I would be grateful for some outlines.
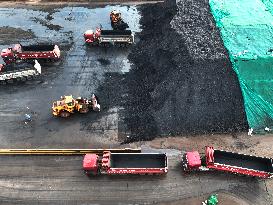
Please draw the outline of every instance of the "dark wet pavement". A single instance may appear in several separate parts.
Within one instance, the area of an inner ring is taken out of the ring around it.
[[[62,52],[62,58],[61,62],[54,65],[42,65],[42,72],[41,81],[30,81],[26,84],[12,85],[8,85],[0,88],[1,97],[0,116],[0,140],[2,147],[15,147],[19,148],[40,146],[45,147],[92,147],[107,144],[106,146],[117,143],[117,131],[118,107],[110,109],[104,109],[105,102],[101,101],[102,113],[89,113],[85,116],[75,114],[69,119],[64,119],[54,118],[51,114],[51,110],[52,102],[59,99],[61,95],[69,95],[89,97],[95,92],[99,85],[104,82],[105,74],[129,72],[130,64],[127,58],[130,48],[126,49],[114,48],[90,48],[84,44],[83,33],[89,29],[94,29],[101,24],[106,29],[111,29],[109,15],[110,11],[116,9],[120,10],[134,33],[141,31],[138,23],[140,16],[135,6],[106,6],[98,8],[70,7],[55,8],[43,10],[20,9],[4,8],[0,9],[0,26],[7,26],[26,30],[30,29],[36,37],[32,39],[17,39],[23,45],[27,44],[44,43],[48,42],[59,44]],[[28,112],[27,107],[29,107],[31,111],[36,113],[32,122],[26,125],[23,122],[23,115]],[[9,45],[0,45],[1,50]]]
[[[183,24],[189,33],[182,35],[172,30],[170,23],[178,9],[171,4],[152,5],[142,8],[142,12],[145,16],[142,20],[143,32],[137,38],[141,39],[139,44],[132,49],[98,48],[85,47],[82,35],[86,29],[94,29],[100,23],[106,28],[110,28],[108,13],[117,6],[95,7],[61,7],[26,9],[0,8],[0,27],[7,26],[26,30],[30,29],[36,37],[30,40],[14,35],[5,38],[17,39],[24,44],[47,42],[59,44],[63,53],[62,61],[57,65],[43,65],[41,81],[32,81],[25,84],[5,86],[0,87],[0,140],[1,148],[32,148],[36,147],[47,148],[96,148],[115,147],[128,136],[136,140],[148,139],[160,135],[174,135],[178,133],[218,130],[225,131],[238,126],[238,130],[244,128],[245,123],[240,92],[236,79],[226,58],[222,59],[209,58],[204,61],[194,59],[193,54],[198,53],[187,44],[185,39],[195,42],[195,35],[190,35],[194,24]],[[267,185],[262,181],[217,172],[182,174],[180,151],[169,157],[169,172],[167,176],[124,176],[89,178],[81,171],[82,157],[39,157],[5,156],[1,157],[0,185],[1,185],[0,204],[37,204],[37,200],[41,204],[145,204],[162,202],[167,204],[171,201],[213,193],[220,190],[239,195],[256,204],[268,204],[270,196],[267,192]],[[66,94],[89,97],[95,91],[99,97],[102,108],[101,113],[76,114],[67,119],[54,118],[51,114],[51,106],[53,101]],[[139,20],[140,16],[137,8],[133,6],[120,6],[124,18],[134,32],[140,31]],[[183,0],[180,5],[187,6],[189,16],[199,13],[193,9],[203,9],[209,4],[205,2],[200,6],[194,6],[195,1]],[[24,123],[25,113],[33,113],[32,122]],[[210,19],[205,16],[201,18],[201,26],[203,20]],[[221,42],[217,42],[218,47],[222,46]],[[134,62],[132,66],[128,58]],[[8,45],[1,45],[1,49]]]
[[[26,44],[50,42],[60,45],[63,57],[59,65],[46,66],[42,67],[42,81],[18,86],[7,86],[1,90],[3,101],[14,101],[10,106],[8,112],[6,107],[2,107],[2,116],[6,116],[3,122],[3,146],[16,146],[17,140],[26,137],[26,146],[66,146],[75,143],[81,146],[83,139],[85,147],[106,141],[110,144],[115,144],[124,140],[143,140],[151,139],[157,136],[209,133],[214,132],[236,132],[246,129],[246,123],[241,93],[238,81],[233,71],[220,39],[212,40],[215,50],[208,50],[204,56],[195,54],[199,52],[195,47],[195,36],[190,33],[187,26],[180,28],[180,17],[175,6],[170,6],[164,14],[155,4],[141,8],[145,16],[142,20],[143,32],[137,34],[136,39],[139,43],[130,49],[110,48],[90,48],[84,44],[83,33],[88,29],[94,29],[101,24],[103,28],[110,29],[109,12],[115,8],[121,11],[131,30],[135,33],[141,30],[139,25],[140,15],[135,6],[108,6],[95,8],[79,7],[72,7],[48,8],[39,10],[3,8],[0,17],[7,20],[0,22],[0,26],[12,26],[26,30],[30,29],[36,37],[30,40],[24,39],[20,42]],[[90,113],[86,116],[76,115],[67,120],[52,118],[51,113],[51,103],[62,95],[69,95],[89,97],[94,91],[99,96],[102,108],[102,113]],[[26,127],[21,125],[20,117],[27,106],[37,113],[35,121]],[[69,135],[73,142],[65,141],[63,135]],[[208,46],[204,42],[200,47],[206,50]],[[199,23],[203,26],[202,22],[208,17],[202,17]],[[75,136],[89,136],[75,140]],[[180,33],[182,29],[186,29],[185,36]],[[207,32],[207,26],[199,28]],[[188,10],[189,16],[194,15]],[[215,35],[219,35],[215,29]],[[172,28],[177,26],[176,31]]]

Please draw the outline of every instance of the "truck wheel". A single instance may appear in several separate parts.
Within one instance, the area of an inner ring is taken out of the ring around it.
[[[20,81],[24,81],[22,82],[26,81],[26,78],[24,77],[19,78],[22,80]]]
[[[104,46],[105,48],[109,48],[110,47],[110,43],[105,43]]]
[[[27,76],[27,80],[31,80],[32,78],[32,76]]]
[[[69,117],[70,115],[71,114],[67,111],[61,111],[60,113],[60,117],[65,118]]]
[[[14,83],[13,79],[9,79],[9,80],[6,81],[11,84]]]
[[[79,112],[83,114],[88,113],[89,112],[89,108],[85,107],[87,108],[83,108],[79,109]]]
[[[92,46],[96,46],[95,47],[99,45],[98,42],[94,42],[89,44]]]

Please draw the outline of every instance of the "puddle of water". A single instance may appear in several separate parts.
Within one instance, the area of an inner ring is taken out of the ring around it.
[[[5,48],[7,48],[11,46],[9,45],[1,45],[1,50],[0,51]],[[0,59],[0,64],[5,64],[1,56]]]
[[[68,40],[67,33],[71,34],[76,44],[79,41],[83,43],[83,34],[86,30],[91,29],[95,29],[101,25],[105,29],[111,29],[109,14],[113,9],[121,11],[124,19],[128,24],[130,28],[133,32],[139,32],[140,30],[139,23],[140,15],[138,11],[135,6],[105,6],[107,7],[99,8],[71,7],[57,8],[54,13],[50,15],[50,18],[48,18],[49,12],[26,9],[0,8],[0,19],[4,19],[0,23],[0,27],[7,26],[18,28],[25,30],[31,29],[37,37],[38,41],[45,41],[60,42]],[[28,40],[24,43],[34,43],[32,40]],[[54,27],[59,29],[54,30]]]
[[[106,29],[111,29],[109,14],[112,10],[119,10],[122,14],[124,21],[128,23],[129,27],[133,33],[141,31],[139,23],[140,14],[136,6],[109,5],[104,7],[94,8],[86,8],[82,6],[76,7],[70,7],[54,8],[51,10],[44,11],[16,8],[0,8],[0,27],[8,26],[22,29],[28,31],[29,29],[35,34],[36,38],[28,40],[22,40],[21,44],[50,43],[60,44],[61,50],[70,44],[70,48],[66,53],[62,60],[62,64],[56,68],[58,72],[56,77],[52,76],[45,80],[55,84],[56,90],[51,91],[50,95],[61,93],[67,89],[71,92],[80,93],[84,91],[95,90],[104,77],[105,72],[113,72],[124,73],[130,71],[130,64],[127,58],[129,50],[96,48],[97,49],[88,49],[85,45],[83,37],[83,33],[89,29],[94,29],[101,24]],[[6,48],[9,45],[1,45],[0,49]]]
[[[128,24],[130,29],[134,32],[140,32],[139,23],[140,15],[135,6],[107,6],[103,8],[93,8],[93,9],[81,7],[67,7],[59,9],[52,15],[52,19],[51,23],[54,24],[59,25],[64,27],[63,31],[68,31],[75,30],[76,37],[79,33],[83,34],[87,29],[94,29],[101,25],[105,29],[112,29],[110,24],[109,15],[112,10],[118,10],[121,12],[124,19]]]
[[[131,67],[131,64],[129,60],[128,59],[124,59],[126,60],[123,60],[123,66],[121,70],[122,73],[130,72],[129,71]]]
[[[44,19],[48,13],[44,12],[36,11],[32,10],[24,9],[0,8],[0,19],[4,19],[0,22],[0,27],[7,26],[15,28],[20,28],[27,31],[29,29],[31,29],[34,33],[34,34],[40,38],[40,40],[51,38],[53,36],[57,35],[56,32],[50,30],[40,24],[40,23],[32,21],[33,17],[40,18]],[[34,43],[33,40],[27,40],[28,43]]]

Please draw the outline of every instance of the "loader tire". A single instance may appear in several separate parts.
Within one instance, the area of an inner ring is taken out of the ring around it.
[[[22,82],[26,81],[26,77],[22,77],[20,78]]]
[[[69,117],[70,115],[71,114],[67,111],[61,111],[60,113],[60,117],[65,118]]]
[[[87,107],[85,108],[83,108],[79,109],[79,112],[83,114],[88,113],[89,112],[89,108]]]

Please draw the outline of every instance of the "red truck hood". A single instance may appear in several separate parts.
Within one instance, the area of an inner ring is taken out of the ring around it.
[[[87,154],[84,156],[83,163],[83,169],[87,171],[88,170],[93,170],[97,168],[97,165],[98,155],[94,154]]]
[[[1,55],[2,59],[4,57],[10,56],[11,52],[12,53],[10,49],[6,48],[8,49],[4,49],[1,51]]]

